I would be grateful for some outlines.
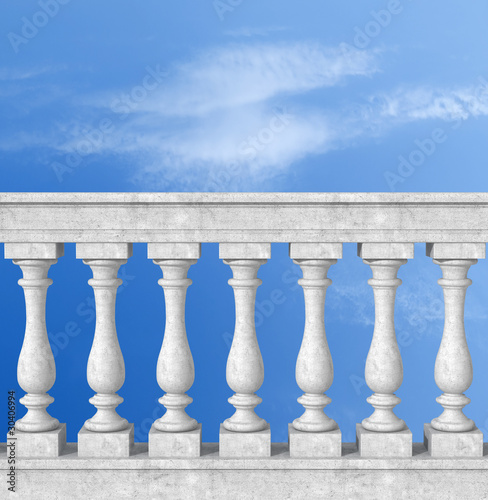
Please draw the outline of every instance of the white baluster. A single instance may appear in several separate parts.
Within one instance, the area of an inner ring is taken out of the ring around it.
[[[127,260],[117,259],[103,259],[98,260],[84,259],[84,263],[90,266],[94,277],[87,282],[94,288],[96,311],[96,322],[94,338],[87,365],[87,378],[90,386],[96,393],[89,402],[97,408],[96,414],[85,422],[85,426],[88,430],[96,432],[109,432],[127,429],[128,421],[117,414],[116,407],[123,402],[123,398],[116,394],[123,384],[125,379],[125,366],[117,335],[115,323],[115,305],[117,289],[122,283],[121,279],[117,278],[119,267],[127,262]]]
[[[463,394],[471,385],[473,377],[472,361],[466,339],[464,328],[464,308],[466,289],[473,282],[466,277],[470,266],[477,263],[476,259],[469,260],[432,260],[442,268],[443,278],[437,281],[443,288],[445,304],[445,318],[444,329],[440,346],[435,363],[435,380],[437,385],[444,393],[435,400],[445,408],[442,414],[431,422],[433,428],[443,431],[452,432],[471,431],[474,427],[474,422],[463,414],[463,409],[471,400]]]
[[[194,381],[194,365],[186,334],[185,321],[185,310],[186,290],[192,281],[186,277],[189,267],[197,262],[196,260],[153,260],[162,269],[164,278],[158,282],[164,289],[166,308],[166,323],[163,342],[157,364],[157,380],[160,388],[167,393],[159,400],[166,407],[166,413],[154,423],[156,430],[171,432],[181,432],[195,429],[198,424],[196,420],[188,416],[185,410],[186,406],[192,402],[192,398],[185,394],[191,387]]]
[[[401,386],[403,378],[403,368],[402,361],[396,338],[394,319],[394,311],[396,288],[401,284],[401,280],[397,278],[397,272],[401,265],[405,264],[408,258],[413,258],[413,244],[387,244],[372,243],[359,245],[359,254],[372,270],[373,278],[367,281],[374,290],[375,313],[375,321],[373,337],[366,361],[365,374],[366,384],[375,393],[366,400],[375,408],[373,414],[362,421],[362,430],[378,433],[395,433],[401,431],[408,431],[400,435],[399,449],[382,450],[381,453],[389,453],[391,457],[396,453],[402,456],[411,454],[411,434],[404,421],[395,415],[393,408],[400,403],[400,399],[393,393]],[[362,456],[373,455],[376,451],[366,449],[366,445],[361,451]],[[378,447],[382,441],[377,440]],[[363,437],[363,446],[365,442]]]
[[[23,273],[23,278],[18,282],[24,289],[26,312],[26,323],[24,340],[18,362],[17,374],[19,385],[27,394],[19,400],[27,409],[25,416],[16,422],[15,428],[22,433],[34,433],[38,436],[23,435],[19,437],[21,456],[58,456],[66,441],[66,426],[47,413],[47,407],[55,400],[48,393],[55,381],[56,373],[54,358],[47,335],[45,316],[47,288],[53,283],[48,277],[49,267],[57,262],[57,258],[63,255],[63,244],[5,244],[5,257],[14,259],[13,263],[19,265]]]
[[[88,401],[95,406],[97,410],[94,416],[86,421],[79,437],[79,453],[84,456],[119,455],[126,456],[133,437],[133,425],[129,426],[128,421],[117,413],[116,408],[124,400],[117,393],[124,383],[125,377],[125,368],[123,356],[118,341],[115,320],[115,309],[117,289],[123,281],[116,276],[121,265],[125,264],[132,253],[132,245],[124,244],[77,244],[77,257],[82,258],[84,263],[90,266],[94,277],[88,281],[94,290],[96,313],[96,321],[94,338],[87,365],[87,377],[89,385],[97,393]],[[92,445],[85,448],[84,436],[87,430],[93,434],[108,434],[126,430],[129,442],[123,451],[112,449],[108,445],[105,450],[99,448],[105,445],[101,439],[90,437]]]
[[[160,388],[167,393],[158,400],[166,409],[165,414],[154,423],[149,435],[149,456],[169,456],[178,457],[199,456],[201,451],[201,425],[184,410],[193,400],[185,393],[191,388],[195,377],[193,360],[187,337],[185,323],[185,307],[187,288],[192,282],[187,276],[188,269],[200,258],[200,244],[148,244],[148,257],[153,258],[155,264],[160,266],[164,277],[157,282],[163,287],[166,307],[166,322],[162,346],[157,362],[157,380]]]
[[[301,268],[303,273],[303,278],[297,281],[304,289],[305,311],[305,328],[296,366],[296,379],[299,386],[305,393],[297,401],[305,407],[305,414],[293,421],[293,427],[298,430],[306,432],[320,432],[329,431],[337,428],[337,424],[324,413],[324,409],[331,401],[329,397],[324,394],[330,387],[333,381],[333,364],[326,336],[324,322],[324,312],[326,289],[332,282],[327,276],[328,270],[338,259],[311,259],[310,256],[325,257],[332,254],[341,258],[342,254],[342,244],[314,244],[312,249],[309,244],[290,244],[290,255]],[[306,255],[310,258],[300,258]]]
[[[290,255],[303,271],[303,278],[298,280],[304,291],[305,309],[305,325],[303,337],[296,365],[296,375],[297,385],[305,392],[297,401],[305,407],[305,412],[298,418],[293,421],[292,429],[289,425],[289,445],[291,457],[320,457],[341,455],[341,435],[337,423],[325,414],[324,409],[332,400],[324,394],[331,386],[333,381],[333,364],[325,333],[324,316],[325,297],[327,288],[332,282],[327,276],[328,269],[342,257],[342,244],[321,244],[291,243],[290,248]]]
[[[46,410],[47,406],[53,402],[54,398],[47,394],[54,384],[56,375],[54,359],[47,335],[45,320],[45,312],[47,288],[53,283],[47,276],[50,265],[56,264],[57,260],[14,260],[13,262],[21,267],[24,277],[18,281],[24,290],[26,309],[26,327],[24,340],[19,358],[17,372],[19,384],[27,394],[19,401],[27,407],[27,414],[16,422],[16,430],[28,432],[38,432],[54,430],[59,427],[59,421],[48,414]]]
[[[399,267],[408,261],[401,259],[389,260],[384,259],[372,260],[362,260],[372,268],[373,278],[367,281],[374,290],[375,308],[375,324],[373,337],[366,361],[365,378],[369,388],[375,392],[367,400],[375,409],[371,416],[363,420],[362,424],[365,429],[380,432],[395,432],[405,428],[405,423],[394,414],[393,409],[401,400],[393,393],[402,385],[403,375],[403,365],[396,338],[394,323],[394,305],[396,289],[402,282],[396,277]]]
[[[456,455],[471,456],[481,456],[482,438],[473,421],[463,413],[463,409],[471,400],[463,394],[471,385],[473,377],[472,363],[464,327],[464,308],[467,287],[473,282],[467,278],[468,269],[478,261],[475,257],[485,258],[485,244],[435,244],[427,245],[427,254],[434,258],[433,262],[441,267],[443,277],[437,281],[443,289],[445,306],[445,318],[443,335],[435,363],[435,380],[437,385],[444,393],[435,400],[444,408],[442,414],[431,421],[431,429],[426,429],[429,451],[436,456]],[[451,447],[442,454],[439,438]],[[451,441],[447,433],[456,433],[458,437]],[[469,439],[462,446],[463,439]]]
[[[264,371],[263,362],[256,335],[255,326],[255,300],[257,287],[262,283],[257,277],[257,273],[260,266],[266,263],[270,255],[270,244],[220,244],[220,257],[232,268],[233,278],[228,281],[234,290],[236,315],[234,336],[227,362],[226,375],[228,385],[236,393],[228,400],[235,408],[235,413],[223,423],[223,429],[236,433],[257,433],[270,430],[267,422],[256,414],[254,408],[263,401],[255,392],[260,388],[264,380]],[[220,451],[221,456],[265,456],[270,454],[269,434],[265,434],[258,445],[252,444],[254,439],[250,436],[247,445],[240,448],[234,444],[228,446],[227,439],[228,434],[223,434],[221,428]]]

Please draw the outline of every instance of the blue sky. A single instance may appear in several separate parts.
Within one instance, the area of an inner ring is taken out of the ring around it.
[[[4,4],[0,24],[0,108],[3,116],[0,149],[6,166],[2,181],[5,190],[167,190],[436,191],[481,189],[486,177],[479,175],[486,155],[486,131],[488,108],[488,39],[485,35],[488,7],[485,2],[423,2],[404,0],[376,2],[341,2],[341,6],[312,0],[306,8],[293,2],[216,1],[194,2],[98,2],[53,1]],[[422,143],[427,153],[414,154]]]
[[[1,3],[0,11],[0,191],[486,191],[488,140],[488,3],[481,1],[395,1],[291,2],[238,0],[158,2],[48,0]],[[216,246],[208,245],[193,272],[194,285],[189,290],[188,328],[197,370],[192,411],[204,424],[204,440],[216,440],[216,424],[230,415],[224,373],[233,321],[232,290],[228,287],[229,269],[218,260]],[[366,282],[371,272],[355,255],[354,245],[345,246],[345,258],[330,271],[335,284],[329,289],[327,325],[331,349],[336,349],[336,380],[330,392],[333,401],[329,413],[341,423],[346,440],[354,440],[353,423],[369,415],[368,392],[361,379],[374,317],[372,294]],[[416,258],[400,271],[404,283],[397,295],[397,331],[404,334],[405,382],[398,394],[406,400],[397,410],[421,440],[421,426],[441,410],[434,400],[439,392],[433,381],[433,363],[442,330],[440,272],[425,256],[425,245],[417,245]],[[261,414],[275,423],[274,440],[286,441],[286,424],[300,411],[293,371],[303,323],[303,298],[300,290],[285,281],[300,275],[286,255],[286,245],[273,245],[273,259],[259,272],[264,282],[257,299],[266,302],[275,288],[287,296],[257,328],[267,370]],[[148,352],[160,349],[163,299],[157,284],[159,270],[144,257],[145,247],[139,244],[127,268],[129,277],[120,301],[119,333],[127,351],[124,415],[140,426],[158,408],[155,399],[160,395]],[[73,320],[81,329],[57,355],[58,380],[51,394],[69,400],[73,414],[57,399],[52,413],[71,421],[70,440],[91,412],[84,371],[94,325],[75,311],[90,294],[87,267],[75,260],[73,246],[67,246],[67,254],[51,272],[58,279],[49,292],[48,315],[51,340]],[[469,272],[475,282],[467,294],[467,330],[475,367],[470,414],[488,435],[487,395],[482,382],[487,380],[486,357],[486,264],[482,261]],[[23,326],[23,291],[15,284],[20,271],[9,262],[0,261],[2,274],[10,285],[2,289],[2,313],[14,338],[11,353],[20,350]],[[221,371],[208,372],[207,359],[213,359]],[[15,373],[15,355],[5,369]],[[134,399],[134,391],[142,391],[145,397]],[[142,369],[136,361],[149,360]],[[353,340],[358,349],[350,353]]]

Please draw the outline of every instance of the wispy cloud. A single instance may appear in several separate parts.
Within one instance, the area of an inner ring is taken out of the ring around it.
[[[374,93],[362,101],[351,101],[351,91],[342,99],[328,96],[338,96],[342,87],[359,78],[371,78],[380,71],[380,52],[354,49],[346,45],[330,48],[315,42],[257,43],[253,39],[243,43],[232,43],[222,47],[203,50],[190,60],[174,64],[165,71],[151,72],[141,77],[141,84],[149,77],[150,85],[94,94],[68,95],[60,89],[50,89],[47,82],[36,103],[29,97],[35,77],[57,70],[48,67],[25,71],[0,70],[0,98],[7,99],[24,87],[22,113],[51,104],[53,99],[63,97],[63,106],[71,98],[70,121],[54,121],[40,132],[23,128],[24,135],[16,133],[10,138],[4,137],[0,149],[15,149],[42,145],[61,154],[76,153],[93,133],[102,118],[109,118],[113,126],[90,148],[90,154],[124,155],[134,164],[133,181],[143,189],[164,189],[169,184],[187,189],[208,189],[208,179],[217,177],[223,181],[213,182],[215,189],[254,189],[262,181],[284,173],[290,166],[311,155],[323,154],[335,149],[350,147],[373,136],[378,137],[405,123],[423,120],[459,120],[488,115],[488,83],[483,80],[463,87],[443,88],[419,86]],[[279,28],[265,28],[261,31],[242,28],[231,36],[251,38]],[[132,100],[129,106],[121,104],[121,97]]]
[[[370,108],[369,118],[382,122],[392,123],[399,122],[409,122],[421,120],[443,120],[448,121],[465,120],[471,117],[488,116],[488,83],[481,77],[478,84],[454,88],[439,88],[422,86],[414,88],[407,88],[401,87],[389,93],[379,93],[369,98]]]
[[[202,171],[212,172],[239,167],[238,183],[250,178],[254,182],[270,177],[309,154],[317,154],[336,147],[337,137],[344,132],[323,113],[313,107],[301,106],[293,102],[293,98],[310,91],[340,85],[349,77],[368,77],[378,71],[377,55],[373,52],[326,47],[315,43],[290,43],[286,44],[232,44],[224,48],[203,51],[191,61],[180,64],[171,69],[163,84],[130,110],[120,107],[123,119],[98,150],[124,152],[143,158],[143,164],[134,177],[137,183],[161,188],[172,179],[186,185],[203,176],[194,174]],[[108,112],[118,111],[113,105],[117,94],[95,98],[91,103]],[[64,146],[68,150],[76,146],[76,133]]]
[[[144,102],[138,110],[157,113],[163,116],[178,116],[183,117],[204,116],[217,110],[227,110],[263,102],[282,96],[302,94],[311,90],[337,85],[347,77],[360,76],[370,76],[378,70],[378,66],[375,53],[366,51],[354,50],[344,51],[341,47],[331,48],[313,43],[288,43],[286,44],[237,44],[202,52],[198,57],[191,61],[177,66],[172,73],[172,77],[165,86],[153,94],[150,99]]]
[[[21,69],[0,68],[0,81],[9,82],[17,81],[22,80],[28,80],[37,77],[41,75],[53,73],[61,70],[63,68],[54,68],[50,66],[46,66],[42,67]]]

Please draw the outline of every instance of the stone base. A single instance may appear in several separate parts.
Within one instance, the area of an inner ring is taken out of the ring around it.
[[[194,431],[180,432],[164,432],[156,430],[153,424],[150,430],[148,438],[148,456],[158,458],[191,458],[201,456],[202,434],[202,424],[198,424],[198,427]]]
[[[406,458],[412,456],[412,433],[408,428],[402,431],[392,432],[375,432],[366,430],[361,424],[356,424],[356,441],[359,453],[361,457],[370,458]]]
[[[230,431],[224,428],[223,424],[220,424],[219,443],[219,456],[225,458],[246,458],[271,457],[271,432],[269,426],[265,430],[257,432],[236,432]]]
[[[14,436],[7,435],[7,443],[15,442],[15,454],[20,458],[46,458],[59,457],[66,445],[66,424],[62,423],[58,428],[52,431],[42,432],[24,432],[16,430]]]
[[[295,429],[291,423],[288,426],[288,440],[290,457],[295,458],[317,458],[340,457],[342,454],[342,434],[340,429],[326,432],[305,432]]]
[[[129,457],[134,445],[134,424],[129,424],[129,427],[125,430],[113,432],[95,432],[87,430],[84,425],[78,434],[78,456],[85,458],[118,458]]]
[[[98,459],[78,459],[76,443],[68,443],[62,456],[56,459],[16,459],[17,494],[2,493],[0,497],[6,500],[37,499],[180,499],[255,499],[259,500],[306,499],[337,499],[468,500],[483,498],[488,490],[488,443],[484,456],[479,458],[436,459],[429,456],[422,443],[414,443],[412,458],[360,458],[355,443],[343,443],[343,456],[335,458],[290,458],[287,443],[272,443],[272,456],[268,458],[227,459],[219,456],[217,443],[202,443],[202,457],[186,459],[148,458],[147,443],[135,443],[133,455],[128,458]],[[0,446],[0,463],[5,482],[0,488],[8,488],[6,448],[3,442]]]
[[[475,457],[483,457],[483,433],[477,428],[468,432],[445,432],[434,429],[431,425],[426,423],[424,426],[424,446],[432,457],[441,458],[453,458],[458,457],[462,458]]]

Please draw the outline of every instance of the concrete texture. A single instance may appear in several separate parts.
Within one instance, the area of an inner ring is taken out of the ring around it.
[[[191,431],[181,432],[161,432],[155,429],[154,423],[150,430],[148,438],[148,453],[149,457],[173,458],[186,458],[199,457],[201,454],[202,438],[202,425],[199,423],[197,429]]]
[[[341,259],[343,254],[343,245],[340,243],[290,243],[289,248],[289,254],[290,258],[298,260],[303,259]]]
[[[295,375],[297,384],[304,393],[297,401],[306,409],[301,416],[293,421],[293,426],[297,431],[312,432],[323,432],[334,431],[337,427],[337,423],[326,415],[324,409],[332,400],[324,394],[332,385],[334,375],[333,363],[326,336],[324,321],[324,313],[326,290],[332,282],[327,275],[330,266],[336,263],[337,259],[298,259],[293,262],[299,264],[304,278],[299,279],[298,283],[303,289],[305,305],[305,323],[302,341],[296,362]],[[290,253],[300,254],[303,249],[291,243]],[[337,249],[329,249],[338,254]]]
[[[435,259],[484,259],[486,255],[486,243],[426,243],[426,255]]]
[[[197,243],[149,243],[147,246],[147,257],[150,259],[189,259],[196,260],[201,257],[201,245]]]
[[[431,424],[424,424],[424,446],[432,457],[439,458],[461,457],[466,458],[470,457],[477,458],[483,456],[483,433],[477,428],[468,432],[445,432],[434,429]]]
[[[89,431],[84,427],[78,432],[78,456],[85,458],[122,458],[129,457],[134,445],[134,424],[129,424],[128,428],[124,430],[113,432],[95,432]]]
[[[356,441],[360,456],[364,458],[407,458],[412,456],[412,433],[408,428],[404,430],[395,432],[380,432],[368,431],[360,424],[356,424],[356,431],[357,441]]]
[[[2,193],[0,204],[0,242],[88,242],[199,243],[207,242],[254,243],[269,242],[334,242],[381,242],[434,242],[484,243],[488,242],[488,193]]]
[[[291,458],[317,458],[340,457],[342,452],[342,432],[338,429],[326,432],[303,432],[295,429],[292,424],[288,424],[288,433],[289,453]]]
[[[4,245],[4,255],[5,259],[13,259],[17,260],[22,259],[58,259],[64,255],[64,244],[60,243],[9,243]]]
[[[62,454],[63,450],[66,445],[66,424],[64,423],[59,425],[58,429],[45,432],[23,432],[15,430],[15,436],[7,436],[7,441],[11,442],[15,439],[16,455],[20,458],[51,458],[58,457]]]
[[[195,376],[194,363],[187,337],[185,322],[185,304],[187,287],[193,282],[187,278],[187,273],[190,266],[197,263],[196,259],[157,259],[153,262],[160,266],[164,277],[157,282],[164,288],[165,312],[166,316],[164,334],[164,338],[157,362],[156,374],[159,387],[166,393],[158,400],[167,409],[162,417],[155,421],[153,425],[155,430],[163,432],[176,432],[180,433],[195,430],[198,425],[197,421],[186,413],[186,408],[193,400],[186,393],[192,386]],[[155,255],[166,252],[166,256],[179,254],[179,244],[172,245],[159,245],[156,249],[148,247],[148,255],[151,251]],[[187,245],[181,249],[183,253],[199,255],[200,251],[200,245]]]
[[[421,443],[415,443],[413,457],[397,459],[366,459],[360,457],[353,443],[343,443],[343,455],[339,458],[315,459],[290,459],[286,443],[272,443],[272,457],[245,460],[219,457],[217,443],[207,443],[203,445],[201,457],[194,459],[157,459],[147,457],[147,443],[136,443],[133,455],[129,458],[95,460],[79,458],[76,451],[76,444],[70,443],[60,459],[19,459],[17,465],[19,470],[18,493],[11,498],[44,500],[90,498],[95,490],[97,499],[110,499],[168,498],[176,500],[225,499],[253,500],[261,498],[266,500],[331,498],[336,499],[441,499],[481,499],[488,490],[488,444],[483,458],[461,459],[438,459],[430,457]],[[5,446],[0,447],[0,467],[3,475],[7,465]]]
[[[414,243],[358,243],[357,252],[358,256],[364,259],[414,259]]]
[[[219,455],[223,458],[265,458],[271,456],[271,432],[269,427],[264,430],[256,432],[238,432],[228,431],[221,423],[219,438]]]
[[[267,244],[219,244],[219,258],[225,257],[229,259],[223,261],[231,267],[233,276],[228,282],[234,289],[235,305],[235,325],[233,338],[226,365],[226,379],[228,386],[236,393],[227,400],[236,408],[234,414],[223,422],[223,427],[230,431],[240,433],[258,433],[268,427],[267,422],[256,414],[254,408],[263,400],[254,393],[259,390],[264,380],[264,367],[255,329],[255,305],[256,289],[262,282],[257,276],[259,268],[268,261],[257,257],[270,256],[271,246]],[[253,440],[250,448],[251,456],[255,447]],[[237,441],[241,452],[241,441]],[[233,453],[230,449],[228,453]]]

